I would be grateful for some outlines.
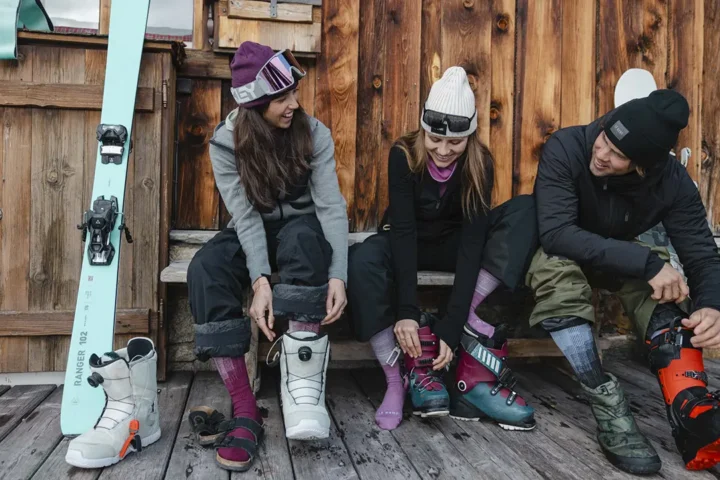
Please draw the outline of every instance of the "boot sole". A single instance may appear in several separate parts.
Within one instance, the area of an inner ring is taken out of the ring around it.
[[[309,420],[302,420],[296,425],[286,429],[286,438],[296,440],[314,440],[329,438],[329,429],[323,428],[317,421]]]
[[[427,411],[412,411],[413,415],[418,416],[422,418],[433,417],[437,417],[448,416],[449,414],[449,410],[447,409],[441,409],[443,410]]]
[[[79,468],[85,468],[90,469],[106,467],[117,463],[122,460],[119,456],[97,459],[88,459],[84,458],[79,450],[68,450],[65,457],[66,463]],[[159,428],[156,433],[147,437],[141,439],[143,449],[159,440],[161,436],[161,431]],[[130,445],[128,452],[124,458],[131,453],[136,452],[134,448]]]
[[[468,402],[463,397],[458,400],[452,401],[450,410],[450,417],[457,420],[471,422],[478,422],[482,419],[489,419],[505,430],[512,431],[529,431],[535,429],[536,425],[534,421],[530,424],[526,423],[521,425],[507,423],[498,421],[486,414],[480,409],[474,405]]]
[[[720,461],[720,439],[719,439],[699,449],[693,459],[686,463],[686,468],[689,470],[705,470],[711,468]]]
[[[504,424],[499,422],[495,422],[498,426],[505,430],[512,431],[530,431],[536,428],[536,423],[531,426],[520,426],[508,424]],[[490,419],[490,417],[476,417],[472,418],[457,416],[451,414],[450,417],[456,420],[467,422],[478,422],[482,419]]]

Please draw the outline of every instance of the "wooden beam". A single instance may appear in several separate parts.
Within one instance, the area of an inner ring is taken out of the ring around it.
[[[55,311],[13,312],[0,312],[0,336],[38,336],[71,335],[75,312],[71,310],[59,310]],[[120,309],[116,310],[115,327],[115,334],[148,333],[151,313],[149,309],[137,308],[133,309]]]
[[[187,56],[176,72],[178,77],[189,78],[200,78],[231,79],[230,64],[231,55],[225,54],[216,54],[210,51],[203,51],[191,49],[187,51]]]
[[[53,33],[44,33],[24,31],[17,31],[18,45],[39,44],[46,44],[56,46],[70,45],[89,48],[99,48],[103,47],[107,48],[108,40],[108,36],[96,36]],[[163,42],[145,40],[143,47],[143,51],[162,52],[171,52],[177,54],[178,50],[184,50],[182,42],[172,41]]]
[[[101,110],[103,98],[103,85],[67,84],[49,84],[25,82],[1,82],[0,87],[0,106],[24,106],[88,110]],[[154,88],[138,88],[136,100],[136,111],[149,112],[154,111],[154,98],[155,92]]]
[[[281,4],[276,6],[276,14],[273,18],[270,11],[270,4],[261,1],[251,0],[230,0],[228,7],[228,17],[261,20],[267,20],[283,22],[308,23],[312,23],[313,18],[312,5],[292,4]]]

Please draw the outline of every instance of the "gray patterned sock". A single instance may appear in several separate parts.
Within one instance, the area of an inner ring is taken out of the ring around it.
[[[583,324],[572,326],[568,328],[550,332],[552,338],[568,360],[581,383],[590,388],[595,388],[610,380],[604,372],[601,363],[597,350],[591,328],[587,322]]]

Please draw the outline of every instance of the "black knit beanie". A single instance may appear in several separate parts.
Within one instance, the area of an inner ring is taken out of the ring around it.
[[[626,156],[632,161],[642,167],[649,168],[657,162],[666,160],[671,149],[675,146],[680,131],[688,125],[689,106],[685,98],[676,91],[667,89],[655,90],[647,97],[632,100],[618,107],[612,114],[609,120],[605,125],[604,130],[609,140]]]

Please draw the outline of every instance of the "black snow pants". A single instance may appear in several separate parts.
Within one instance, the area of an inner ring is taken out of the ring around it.
[[[251,333],[250,319],[245,315],[243,294],[250,285],[251,280],[246,263],[246,257],[234,228],[225,228],[196,253],[189,266],[187,279],[190,306],[195,322],[196,339],[194,352],[201,361],[214,357],[245,355],[249,348]],[[269,260],[272,270],[278,272],[280,283],[275,285],[273,295],[273,310],[276,315],[297,314],[293,320],[319,323],[326,316],[325,306],[329,268],[332,257],[332,248],[325,238],[318,220],[314,215],[303,215],[286,221],[265,223]]]
[[[352,245],[349,250],[348,269],[348,308],[356,340],[366,343],[372,336],[397,322],[395,278],[389,232],[380,232],[361,243]],[[534,199],[531,195],[519,195],[491,210],[490,214],[490,226],[483,253],[481,266],[511,290],[524,285],[524,278],[533,256],[538,247],[537,220]],[[423,270],[455,272],[461,232],[459,228],[447,237],[430,243],[419,241],[417,251],[417,269]]]

